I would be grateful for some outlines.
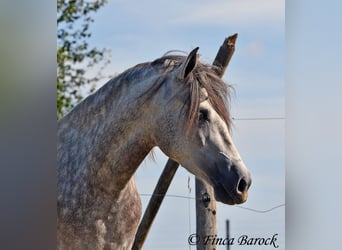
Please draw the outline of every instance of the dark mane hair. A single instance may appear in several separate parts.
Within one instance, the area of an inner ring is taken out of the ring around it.
[[[196,66],[193,71],[189,74],[185,80],[186,84],[190,84],[190,101],[188,115],[188,128],[186,129],[191,129],[195,124],[197,120],[199,111],[200,98],[200,94],[201,88],[205,88],[208,94],[209,101],[215,110],[219,115],[223,119],[227,125],[229,130],[231,130],[231,118],[229,110],[229,106],[230,94],[229,90],[230,86],[224,83],[224,81],[218,76],[214,70],[214,66],[198,62]]]
[[[216,74],[215,70],[216,66],[202,63],[198,61],[195,68],[192,71],[184,80],[185,85],[188,85],[190,89],[189,94],[189,98],[187,98],[188,113],[187,132],[191,130],[196,123],[198,117],[199,109],[201,88],[205,88],[208,94],[209,100],[215,110],[225,122],[230,130],[231,128],[231,116],[229,110],[230,91],[231,86],[227,84]],[[169,72],[181,65],[186,58],[185,56],[168,55],[151,62],[151,66],[161,66],[167,72]]]
[[[205,88],[208,94],[208,98],[210,102],[215,110],[225,122],[227,124],[229,131],[231,128],[231,118],[229,110],[230,90],[231,86],[227,84],[216,74],[215,70],[216,66],[202,63],[198,60],[195,68],[187,76],[184,80],[184,86],[189,86],[189,95],[186,99],[186,103],[188,120],[186,126],[187,133],[189,133],[193,127],[197,124],[199,109],[199,105],[201,101],[201,88]],[[158,90],[168,78],[170,72],[171,72],[177,68],[186,60],[187,56],[173,55],[167,55],[150,62],[139,64],[132,68],[125,71],[122,75],[122,77],[127,78],[135,77],[143,72],[147,74],[158,71],[161,75],[147,92],[142,94],[143,95],[147,94],[152,95],[158,91]],[[145,72],[148,68],[152,69],[147,73]]]

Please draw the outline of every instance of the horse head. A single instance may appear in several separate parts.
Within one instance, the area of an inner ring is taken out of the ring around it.
[[[227,85],[216,74],[212,66],[206,65],[199,62],[196,48],[171,71],[164,83],[166,87],[163,94],[156,101],[161,109],[163,115],[157,115],[157,128],[156,143],[163,152],[196,176],[213,187],[216,200],[228,204],[239,204],[246,201],[251,183],[251,177],[235,146],[230,133],[231,122],[228,104],[229,90]]]

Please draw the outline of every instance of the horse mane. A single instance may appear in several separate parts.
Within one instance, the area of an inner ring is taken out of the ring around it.
[[[205,88],[208,94],[208,98],[214,109],[224,121],[227,125],[229,130],[231,130],[231,117],[229,109],[230,93],[231,86],[225,83],[215,72],[216,66],[207,64],[198,61],[195,67],[191,72],[184,80],[184,86],[189,86],[189,94],[185,99],[185,103],[184,107],[187,107],[187,114],[188,118],[186,128],[187,133],[197,124],[196,122],[198,117],[199,109],[199,105],[201,101],[201,88]],[[146,95],[154,95],[167,79],[170,73],[181,65],[186,60],[187,56],[177,55],[170,55],[168,51],[165,55],[151,62],[147,62],[139,64],[127,70],[117,77],[127,80],[140,78],[143,73],[146,77],[150,74],[160,73],[160,77],[155,82],[147,92],[141,94],[141,96]]]
[[[217,74],[215,70],[216,66],[205,64],[198,62],[196,66],[193,71],[189,74],[185,80],[185,83],[190,85],[190,107],[188,113],[188,129],[190,129],[195,125],[198,118],[200,100],[201,96],[201,88],[203,88],[207,91],[208,95],[209,101],[215,110],[219,115],[223,119],[227,125],[229,130],[231,130],[231,118],[229,105],[230,97],[230,91],[231,86],[225,83]]]

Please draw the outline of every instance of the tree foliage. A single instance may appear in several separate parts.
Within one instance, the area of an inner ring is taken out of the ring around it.
[[[105,0],[57,0],[57,118],[59,119],[83,98],[81,86],[89,86],[91,93],[95,88],[90,84],[94,83],[102,77],[101,71],[109,62],[107,55],[109,54],[107,49],[89,48],[88,40],[91,35],[89,28],[94,19],[91,15],[94,13],[108,1]],[[90,76],[85,73],[96,65],[101,66],[96,76]]]

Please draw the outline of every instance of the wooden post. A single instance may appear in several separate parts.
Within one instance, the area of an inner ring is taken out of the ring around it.
[[[219,50],[213,63],[213,65],[217,66],[217,67],[216,71],[219,76],[222,77],[226,70],[226,69],[235,50],[235,45],[238,35],[236,32],[235,34],[225,39]]]
[[[166,193],[179,165],[178,163],[170,159],[167,162],[165,167],[162,173],[154,190],[153,194],[145,211],[142,219],[140,223],[136,234],[135,239],[132,250],[139,250],[141,249],[149,231],[152,224]]]
[[[214,197],[213,188],[207,184],[196,178],[196,185],[195,183],[196,191],[196,232],[200,240],[197,245],[197,250],[213,250],[217,249],[215,244],[211,243],[213,238],[217,235],[216,218],[216,201]]]
[[[196,178],[196,232],[200,239],[199,243],[197,245],[197,250],[201,250],[210,249],[214,250],[217,248],[216,245],[211,243],[210,239],[212,239],[217,235],[216,218],[216,201],[214,195],[213,188],[209,185]],[[235,34],[225,39],[219,50],[213,63],[213,65],[217,66],[216,71],[219,76],[222,77],[235,50],[235,43],[238,35]]]
[[[145,240],[156,215],[163,200],[174,175],[175,175],[176,171],[178,168],[179,164],[173,160],[169,159],[159,179],[152,196],[146,209],[143,217],[140,223],[136,234],[134,243],[132,249],[135,250],[140,250],[142,247]],[[235,42],[238,34],[234,34],[234,35],[227,38],[224,41],[218,52],[213,64],[217,67],[216,71],[219,76],[222,77],[225,71],[234,52],[235,48]],[[206,189],[204,189],[209,191],[211,195],[210,196],[213,200],[212,188],[210,187]],[[216,202],[215,204],[215,212],[216,210]],[[201,190],[200,185],[198,190]],[[203,228],[204,226],[207,224],[203,224]],[[215,221],[216,224],[216,218]],[[215,228],[216,231],[216,225]]]

